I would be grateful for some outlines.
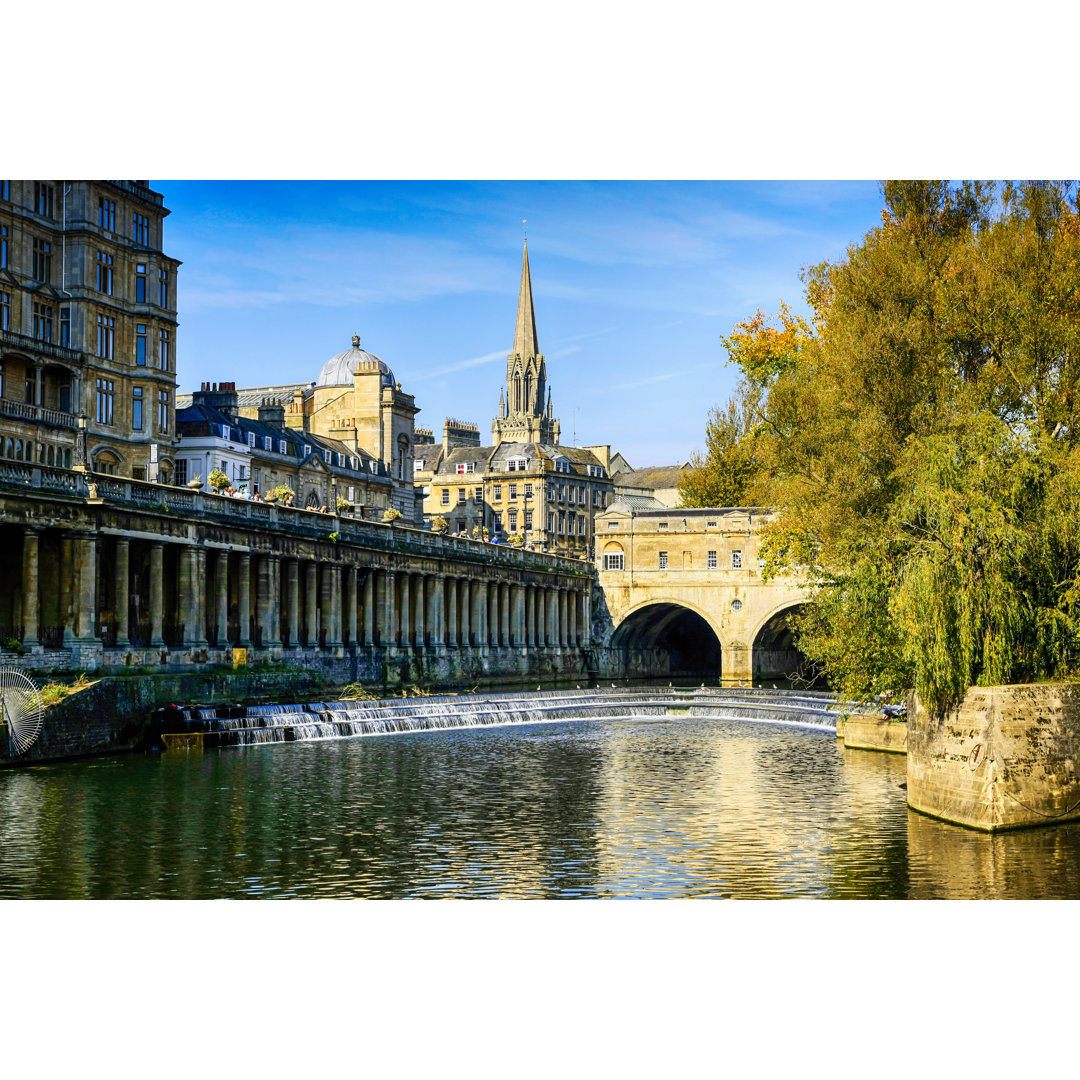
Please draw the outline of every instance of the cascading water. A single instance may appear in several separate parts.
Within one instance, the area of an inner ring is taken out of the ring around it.
[[[357,702],[343,701],[184,709],[180,731],[201,733],[206,747],[334,739],[490,726],[535,724],[595,719],[638,719],[686,716],[718,717],[755,723],[774,723],[810,727],[835,732],[837,716],[851,708],[830,693],[704,686],[698,689],[612,687],[608,689],[490,694]]]

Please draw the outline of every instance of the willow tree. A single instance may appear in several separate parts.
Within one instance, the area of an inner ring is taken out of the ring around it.
[[[935,709],[955,700],[969,686],[1070,674],[1080,645],[1080,224],[1072,185],[1043,182],[1015,184],[884,183],[882,223],[838,261],[813,267],[803,275],[812,318],[798,321],[784,308],[775,328],[760,313],[726,338],[729,354],[761,397],[760,418],[753,429],[754,498],[786,511],[765,539],[767,573],[801,565],[819,585],[819,603],[799,620],[800,645],[846,695],[860,696],[912,686]]]

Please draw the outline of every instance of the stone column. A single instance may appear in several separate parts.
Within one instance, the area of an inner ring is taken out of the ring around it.
[[[326,562],[322,562],[319,567],[320,572],[319,591],[319,623],[321,643],[324,647],[330,647],[337,643],[333,619],[334,567]]]
[[[524,643],[528,648],[535,645],[535,629],[534,625],[535,611],[535,594],[532,586],[525,586],[524,591]]]
[[[74,539],[71,533],[66,531],[61,535],[60,554],[60,595],[59,599],[60,607],[59,614],[63,629],[63,647],[69,647],[74,638],[74,616],[73,593],[75,581]]]
[[[308,561],[305,565],[304,597],[306,628],[306,646],[312,648],[318,647],[318,613],[317,572],[318,568],[316,562]]]
[[[511,589],[510,585],[503,583],[499,590],[501,632],[500,630],[501,643],[507,647],[511,645]]]
[[[358,620],[357,603],[357,571],[355,565],[344,566],[344,577],[345,615],[344,630],[348,645],[354,649],[358,644],[357,635]]]
[[[558,643],[558,595],[556,589],[548,589],[546,593],[547,627],[547,642],[550,647],[557,647]]]
[[[511,638],[513,645],[520,649],[525,647],[526,643],[525,622],[525,587],[520,585],[514,585],[512,592],[512,599]]]
[[[447,610],[446,621],[446,644],[451,647],[455,647],[460,644],[458,614],[458,579],[449,577],[446,582],[446,606]]]
[[[568,624],[568,591],[564,588],[559,590],[559,610],[560,624],[559,643],[561,647],[567,647],[569,643]]]
[[[472,617],[472,608],[471,583],[464,579],[459,579],[459,586],[460,644],[464,647],[472,646],[473,642],[474,623]]]
[[[396,583],[394,571],[385,571],[380,573],[376,583],[376,604],[380,617],[375,629],[380,645],[391,647],[395,645],[397,629]]]
[[[473,581],[470,586],[472,597],[472,621],[476,645],[482,647],[488,645],[487,628],[487,586],[485,582],[479,582]]]
[[[291,558],[288,563],[286,573],[287,591],[287,624],[290,647],[295,648],[299,646],[299,628],[300,622],[299,615],[300,603],[299,580],[299,564],[297,560]]]
[[[489,645],[496,647],[500,645],[499,592],[499,584],[490,582],[487,587],[487,598],[488,602],[487,615],[487,638]]]
[[[214,618],[216,631],[217,649],[226,649],[228,645],[228,550],[218,550],[215,555],[215,572],[214,577],[215,591]]]
[[[421,648],[426,644],[427,630],[425,623],[425,587],[427,583],[423,575],[416,574],[411,576],[412,590],[411,603],[414,625],[412,640],[414,647]]]
[[[588,646],[591,642],[591,588],[588,586],[582,595],[582,613],[581,642],[583,646]]]
[[[206,565],[206,551],[200,547],[189,547],[189,556],[192,565],[191,578],[193,630],[191,644],[198,648],[205,649],[208,645],[205,627]]]
[[[410,602],[411,598],[411,575],[407,573],[399,573],[399,594],[400,602],[398,619],[399,639],[402,647],[409,647],[412,643],[412,623]]]
[[[78,539],[78,560],[74,612],[74,629],[76,641],[92,641],[95,635],[96,605],[96,538],[91,534],[79,534]]]
[[[250,629],[251,606],[250,599],[250,553],[243,552],[238,555],[238,587],[237,591],[238,599],[238,646],[244,648],[251,648]]]
[[[427,623],[430,641],[433,646],[439,647],[444,644],[443,615],[443,595],[445,587],[445,579],[438,575],[434,575],[428,578],[427,587],[428,596],[427,613]]]
[[[261,575],[264,580],[265,595],[263,603],[263,647],[281,647],[280,626],[281,622],[279,579],[279,556],[267,555],[261,559]]]
[[[375,644],[374,627],[375,595],[375,579],[376,571],[372,568],[366,571],[363,587],[363,642],[365,646],[371,646]]]
[[[130,648],[129,627],[129,589],[130,541],[126,538],[117,538],[115,553],[115,574],[113,596],[113,609],[116,632],[115,646],[119,648]]]
[[[579,594],[577,590],[572,590],[568,592],[568,603],[569,641],[571,646],[576,648],[578,645],[578,606]]]
[[[330,624],[328,628],[327,643],[336,649],[343,647],[342,631],[343,627],[342,610],[342,568],[340,564],[334,564],[329,567],[330,589]]]
[[[23,529],[22,578],[21,596],[22,602],[23,648],[28,651],[38,646],[40,600],[39,593],[39,531],[31,526]]]
[[[163,552],[164,544],[160,542],[151,542],[150,553],[150,597],[149,601],[150,611],[150,645],[159,648],[164,646],[163,631],[163,621],[164,565]]]

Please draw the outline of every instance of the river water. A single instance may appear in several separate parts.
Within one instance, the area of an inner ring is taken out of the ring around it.
[[[904,757],[844,750],[830,731],[708,717],[669,718],[588,720],[239,747],[188,754],[135,754],[0,772],[0,898],[428,898],[451,897],[570,898],[1075,898],[1080,896],[1080,823],[989,837],[929,819],[906,809]]]

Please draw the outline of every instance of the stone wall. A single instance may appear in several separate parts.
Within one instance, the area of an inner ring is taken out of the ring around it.
[[[907,731],[907,724],[902,721],[888,720],[876,716],[853,715],[846,720],[843,726],[843,740],[846,748],[901,753],[906,753]]]
[[[149,732],[149,716],[156,707],[176,702],[222,703],[274,699],[294,701],[318,693],[320,681],[316,672],[294,671],[236,673],[193,673],[103,678],[47,710],[40,735],[25,755],[17,759],[17,765],[119,752],[137,748]],[[7,738],[0,747],[0,766],[14,764],[6,758]]]
[[[958,706],[940,715],[930,715],[914,693],[909,699],[908,738],[908,803],[912,808],[947,821],[990,832],[1080,818],[1080,778],[1077,774],[1080,749],[1080,684],[1039,684],[971,688]]]

